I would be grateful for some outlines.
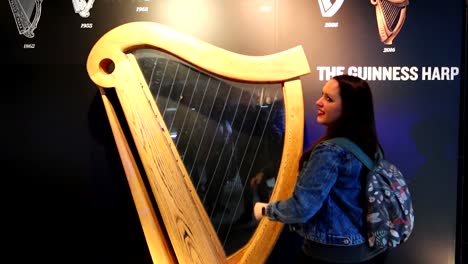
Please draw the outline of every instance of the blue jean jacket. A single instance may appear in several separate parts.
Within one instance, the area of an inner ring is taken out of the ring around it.
[[[326,245],[347,246],[363,244],[365,240],[364,231],[364,201],[361,190],[361,181],[360,177],[362,164],[354,155],[336,144],[327,142],[319,143],[311,154],[308,161],[304,165],[298,177],[293,194],[289,199],[273,202],[267,205],[266,214],[270,220],[279,221],[287,224],[291,224],[291,228],[304,238]]]

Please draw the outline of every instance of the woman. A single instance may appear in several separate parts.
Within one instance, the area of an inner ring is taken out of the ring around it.
[[[308,149],[303,155],[300,162],[300,171],[292,197],[288,199],[269,203],[256,203],[254,209],[255,218],[259,219],[264,215],[271,220],[290,224],[290,228],[304,238],[298,263],[382,263],[384,254],[380,254],[382,250],[374,250],[367,246],[365,231],[365,200],[363,186],[368,171],[354,155],[341,147],[325,140],[336,137],[346,137],[355,143],[368,155],[372,157],[380,145],[376,133],[372,94],[367,82],[357,77],[348,75],[340,75],[333,78],[326,83],[322,90],[322,95],[316,102],[317,110],[317,122],[327,127],[323,136]]]

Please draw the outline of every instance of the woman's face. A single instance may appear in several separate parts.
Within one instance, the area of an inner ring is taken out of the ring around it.
[[[341,117],[342,113],[342,100],[340,94],[340,90],[338,82],[334,79],[330,79],[324,86],[322,90],[322,96],[316,101],[316,105],[318,109],[317,114],[317,122],[324,125],[328,127],[330,126],[337,120]]]

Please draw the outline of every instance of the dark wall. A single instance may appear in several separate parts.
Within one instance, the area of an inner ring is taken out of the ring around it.
[[[460,224],[457,229],[457,237],[459,242],[459,247],[458,256],[460,256],[462,261],[466,261],[468,259],[467,255],[468,249],[468,227],[466,223],[468,223],[468,213],[466,209],[468,204],[468,182],[466,179],[467,172],[466,167],[466,159],[461,163],[459,167],[461,170],[458,187],[459,193],[459,200],[458,207],[459,219]],[[461,120],[461,131],[462,135],[460,145],[463,147],[461,153],[465,157],[468,149],[468,140],[467,138],[468,132],[467,109],[466,102],[468,102],[467,82],[468,76],[467,66],[468,60],[468,41],[467,37],[468,29],[468,1],[465,1],[465,25],[463,35],[464,33],[464,46],[463,57],[464,61],[463,68],[464,76],[462,84],[463,97],[460,98],[464,102],[461,106],[462,117]]]
[[[273,7],[271,12],[258,12],[260,1],[137,1],[97,0],[90,11],[90,17],[84,18],[74,12],[72,1],[43,1],[39,23],[32,39],[19,33],[8,1],[0,4],[3,55],[2,66],[3,88],[1,110],[2,123],[1,141],[5,199],[3,215],[6,220],[7,250],[18,261],[31,260],[55,263],[151,263],[150,257],[104,111],[96,87],[89,78],[85,65],[88,53],[98,38],[114,27],[130,21],[152,21],[162,23],[228,50],[249,55],[263,55],[278,52],[300,44],[304,47],[312,72],[302,78],[306,105],[306,145],[316,139],[324,129],[315,124],[313,104],[325,82],[316,67],[380,66],[385,67],[403,66],[426,67],[457,67],[461,72],[451,80],[423,80],[420,74],[414,81],[390,80],[370,80],[375,99],[378,131],[389,159],[397,163],[410,181],[415,203],[416,217],[415,232],[409,242],[391,254],[388,263],[451,263],[455,261],[455,249],[461,238],[457,236],[457,197],[461,197],[461,187],[463,153],[459,147],[462,128],[460,122],[464,110],[462,75],[466,70],[463,60],[463,43],[466,32],[462,0],[441,1],[411,1],[404,26],[391,46],[384,45],[378,38],[373,6],[367,1],[346,1],[334,17],[328,18],[321,17],[318,1],[265,1]],[[326,22],[339,23],[337,28],[324,27]],[[138,12],[137,7],[149,7],[148,12]],[[387,47],[393,48],[394,52],[382,52]]]
[[[3,210],[4,228],[7,247],[6,253],[19,262],[28,261],[44,261],[50,263],[150,263],[150,258],[132,200],[102,105],[94,87],[87,79],[82,77],[85,73],[81,65],[37,64],[33,65],[10,65],[5,72],[9,79],[21,80],[22,85],[10,85],[2,95],[2,144],[3,184],[5,197]]]

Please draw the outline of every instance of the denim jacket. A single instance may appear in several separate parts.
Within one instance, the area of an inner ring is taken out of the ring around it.
[[[266,214],[270,220],[278,221],[291,225],[292,229],[305,238],[321,244],[341,246],[359,245],[365,243],[364,226],[363,195],[361,191],[361,181],[360,177],[362,164],[354,155],[336,144],[328,142],[322,142],[315,147],[308,160],[304,165],[298,177],[293,194],[289,199],[273,202],[267,205]]]

